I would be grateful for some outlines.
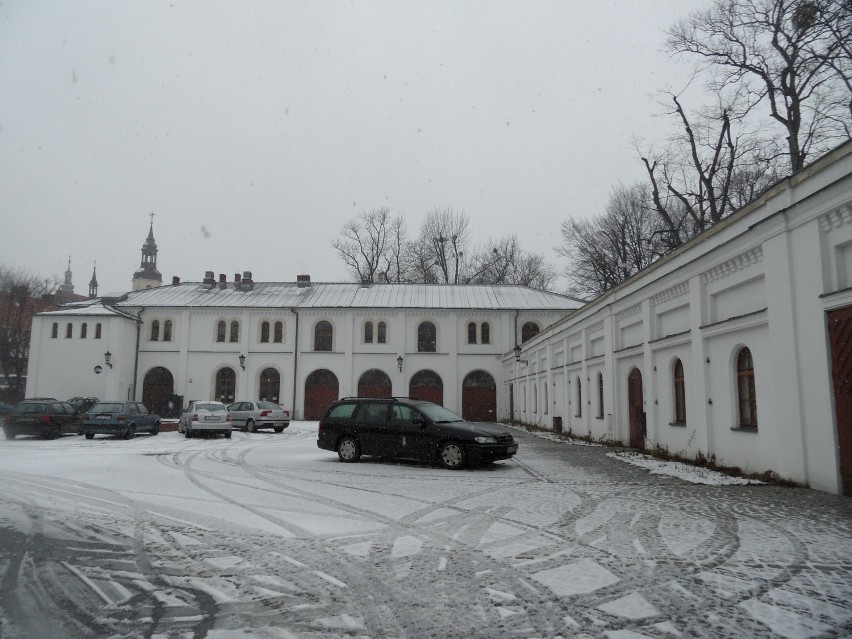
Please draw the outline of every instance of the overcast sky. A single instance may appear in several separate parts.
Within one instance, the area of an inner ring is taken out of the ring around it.
[[[477,240],[517,233],[524,248],[543,253],[560,269],[565,264],[554,252],[562,219],[601,213],[613,186],[642,179],[644,171],[632,147],[633,138],[660,139],[672,125],[660,113],[655,91],[685,87],[690,67],[663,54],[664,29],[710,0],[484,1],[172,1],[1,0],[0,5],[0,263],[61,277],[70,254],[76,292],[85,294],[95,261],[101,293],[129,290],[152,212],[163,280],[199,281],[206,270],[228,274],[251,270],[256,281],[288,281],[305,272],[315,281],[346,281],[349,275],[331,245],[344,223],[362,211],[385,206],[405,214],[412,235],[429,209],[448,207],[468,214]]]

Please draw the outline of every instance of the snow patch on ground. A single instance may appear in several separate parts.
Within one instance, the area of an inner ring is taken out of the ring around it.
[[[667,461],[643,454],[631,452],[606,453],[608,457],[643,468],[654,474],[675,477],[695,484],[714,485],[740,485],[763,484],[760,480],[730,476],[713,470],[676,461]]]

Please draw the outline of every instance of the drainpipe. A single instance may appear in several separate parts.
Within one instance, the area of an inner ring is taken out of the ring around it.
[[[135,356],[132,389],[132,400],[136,402],[136,392],[138,377],[138,372],[139,356],[141,332],[141,327],[142,323],[141,316],[144,311],[144,308],[139,314],[137,319],[136,336]]]
[[[520,309],[516,309],[514,320],[514,342],[513,347],[518,345],[518,320],[520,312]]]
[[[299,316],[294,307],[290,307],[290,311],[295,315],[296,319],[294,341],[294,352],[293,375],[293,404],[292,409],[293,413],[292,418],[296,419],[296,408],[297,378],[299,346],[298,338],[299,340]]]

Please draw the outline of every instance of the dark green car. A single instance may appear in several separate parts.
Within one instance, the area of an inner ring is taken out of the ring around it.
[[[64,434],[80,434],[82,425],[81,416],[71,403],[48,399],[31,399],[19,402],[5,418],[4,431],[6,439],[13,439],[19,435],[37,436],[46,439],[55,439]]]
[[[156,436],[159,432],[161,419],[159,415],[149,412],[147,408],[142,402],[122,401],[114,402],[100,402],[96,404],[82,417],[83,433],[87,439],[93,439],[96,434],[105,434],[129,439],[139,432],[146,432]]]

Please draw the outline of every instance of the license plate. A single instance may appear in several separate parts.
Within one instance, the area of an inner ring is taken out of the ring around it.
[[[110,419],[110,416],[108,415],[98,415],[97,414],[96,419],[102,420],[106,420]]]
[[[518,448],[518,446],[517,445],[507,446],[507,453],[516,453]]]
[[[208,416],[204,416],[204,421],[219,421],[219,420],[218,416],[214,416],[206,415]]]

